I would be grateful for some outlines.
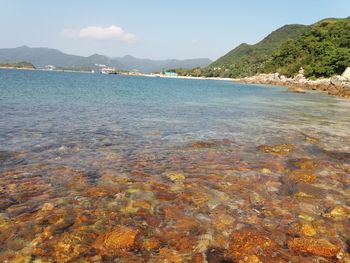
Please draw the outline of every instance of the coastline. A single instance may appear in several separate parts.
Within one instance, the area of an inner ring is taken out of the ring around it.
[[[28,68],[22,67],[24,68],[12,67],[0,67],[0,69],[7,69],[22,70],[38,70],[34,68]]]
[[[289,92],[300,93],[305,93],[305,90],[310,90],[319,91],[325,93],[329,95],[350,99],[350,81],[349,77],[344,76],[336,75],[330,78],[321,78],[314,80],[310,80],[305,77],[302,70],[293,78],[288,78],[278,73],[264,74],[259,74],[251,77],[247,77],[236,80],[241,83],[250,84],[258,84],[269,85],[282,86],[287,87]]]
[[[124,75],[134,76],[153,77],[161,78],[176,79],[183,79],[202,80],[211,80],[230,81],[238,81],[238,79],[229,78],[211,77],[204,77],[186,76],[179,76],[181,75],[173,76],[168,76],[160,74],[144,74],[140,73],[138,74],[126,74]],[[122,73],[121,73],[122,75],[124,74]]]

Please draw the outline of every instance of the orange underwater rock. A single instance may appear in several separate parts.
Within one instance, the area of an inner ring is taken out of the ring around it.
[[[139,234],[139,230],[130,227],[122,226],[118,226],[112,230],[99,236],[94,244],[94,248],[100,251],[102,255],[118,254],[118,252],[126,251],[130,250],[134,248],[136,244],[137,237]]]
[[[156,238],[150,238],[145,240],[144,240],[142,244],[142,249],[147,251],[151,251],[154,250],[159,249],[161,244],[159,240]]]
[[[296,168],[303,169],[303,170],[316,169],[318,167],[318,163],[312,160],[313,159],[305,158],[301,158],[299,159],[295,159],[290,161],[291,165]]]
[[[292,181],[308,183],[314,183],[316,180],[316,176],[311,172],[313,171],[303,170],[294,170],[296,171],[292,171],[288,176],[288,179],[292,180]]]
[[[288,241],[288,248],[294,252],[297,253],[302,253],[311,254],[317,256],[321,256],[331,258],[331,257],[335,257],[340,250],[341,248],[337,245],[331,243],[327,240],[323,239],[300,237],[302,238],[293,238]]]
[[[226,253],[226,257],[231,260],[235,262],[240,262],[246,258],[254,259],[255,261],[258,259],[261,261],[258,254],[262,251],[264,255],[270,255],[279,247],[277,243],[266,235],[268,234],[260,230],[249,228],[240,230],[234,231],[230,237],[231,241]]]
[[[55,245],[53,255],[57,262],[70,262],[78,257],[83,253],[87,252],[89,249],[89,245],[87,241],[89,240],[93,240],[94,235],[92,234],[82,232],[79,232],[75,233],[64,233],[62,236]]]

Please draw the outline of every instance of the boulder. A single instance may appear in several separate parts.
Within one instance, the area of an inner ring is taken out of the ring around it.
[[[281,74],[280,79],[282,82],[286,82],[287,81],[287,77],[283,75],[282,76]]]
[[[350,67],[347,67],[345,71],[343,72],[342,77],[346,78],[349,82],[350,80]]]
[[[308,81],[307,80],[305,77],[304,73],[304,69],[301,67],[298,73],[294,78],[293,80],[296,82],[300,83],[304,83]]]
[[[341,87],[344,82],[347,82],[347,78],[346,78],[342,76],[336,75],[337,76],[333,76],[330,80],[331,84],[332,84],[337,87]]]
[[[335,87],[337,86],[332,86],[328,88],[327,91],[329,95],[338,95],[339,94],[339,90]]]
[[[312,85],[316,87],[316,89],[325,91],[326,90],[328,89],[331,84],[331,83],[330,79],[318,79],[314,81],[310,81],[311,84],[312,82]]]

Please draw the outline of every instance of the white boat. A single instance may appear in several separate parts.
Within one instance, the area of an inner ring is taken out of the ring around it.
[[[101,71],[102,74],[118,74],[116,70],[117,69],[107,67],[106,68],[102,68]]]

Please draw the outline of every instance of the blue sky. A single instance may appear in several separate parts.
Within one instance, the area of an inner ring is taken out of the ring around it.
[[[97,53],[115,57],[130,54],[138,57],[158,59],[173,58],[182,59],[186,58],[207,57],[214,60],[241,43],[255,43],[272,31],[285,24],[297,23],[302,24],[310,24],[327,17],[350,17],[350,0],[210,0],[180,0],[172,1],[148,0],[131,0],[127,1],[109,0],[100,1],[80,0],[2,0],[0,11],[0,48],[27,45],[33,47],[45,47],[56,48],[68,53],[82,55],[89,55]]]

